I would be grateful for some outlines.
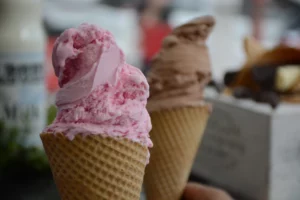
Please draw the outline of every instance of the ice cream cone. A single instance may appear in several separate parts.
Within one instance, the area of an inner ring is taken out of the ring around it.
[[[145,180],[145,187],[147,200],[179,200],[186,185],[199,144],[210,112],[210,105],[206,104],[203,98],[204,87],[210,82],[212,76],[210,65],[209,53],[206,42],[216,22],[212,16],[203,16],[190,21],[174,29],[170,35],[166,37],[159,52],[153,60],[151,68],[147,76],[150,87],[150,96],[147,104],[147,108],[150,113],[153,127],[150,136],[154,144],[151,154],[150,163],[146,169]]]
[[[120,199],[125,200],[139,200],[146,162],[148,154],[147,147],[127,139],[118,139],[110,137],[103,137],[99,135],[92,135],[84,136],[78,135],[71,141],[62,134],[54,134],[42,133],[41,138],[47,155],[49,160],[53,176],[59,193],[62,200],[116,200]]]
[[[209,106],[200,106],[196,107],[188,107],[176,108],[168,110],[157,111],[150,113],[152,121],[153,127],[152,131],[150,133],[154,146],[151,150],[151,156],[149,165],[146,168],[145,179],[144,183],[147,197],[147,200],[179,200],[187,182],[197,150],[203,134],[210,111],[209,110]]]

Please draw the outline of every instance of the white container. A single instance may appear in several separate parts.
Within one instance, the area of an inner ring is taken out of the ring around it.
[[[207,94],[207,100],[213,103],[213,112],[209,120],[202,143],[199,150],[193,169],[193,174],[205,179],[214,185],[220,186],[242,197],[241,199],[261,200],[300,200],[300,105],[282,104],[274,111],[269,105],[257,103],[250,100],[239,100],[229,97]]]
[[[45,37],[42,25],[41,11],[42,5],[41,0],[1,0],[0,3],[0,90],[0,120],[4,123],[6,128],[1,137],[8,137],[10,132],[8,129],[14,128],[18,128],[18,142],[25,146],[41,146],[39,135],[45,125],[46,119],[46,112],[45,107],[46,97],[46,93],[44,81],[44,59]]]

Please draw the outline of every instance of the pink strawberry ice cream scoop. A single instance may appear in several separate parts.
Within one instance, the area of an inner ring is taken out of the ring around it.
[[[149,86],[144,76],[140,70],[126,63],[123,52],[117,45],[111,33],[93,25],[83,24],[76,29],[69,29],[63,32],[54,45],[53,54],[53,64],[56,76],[58,77],[60,89],[57,94],[56,103],[58,110],[57,116],[53,123],[46,128],[43,132],[54,133],[62,133],[71,140],[78,134],[85,135],[92,134],[120,138],[126,138],[151,148],[152,143],[149,137],[149,132],[151,129],[151,123],[149,115],[146,109],[146,105],[149,94]]]

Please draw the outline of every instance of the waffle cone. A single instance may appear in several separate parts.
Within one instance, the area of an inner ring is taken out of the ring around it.
[[[191,107],[181,108],[150,113],[153,127],[152,131],[150,132],[150,136],[155,146],[151,150],[150,162],[146,169],[144,182],[147,198],[147,200],[179,200],[186,185],[192,166],[196,153],[206,125],[209,114],[209,108],[206,106],[202,106],[198,107]]]
[[[56,134],[42,133],[41,137],[51,168],[53,176],[61,198],[63,200],[139,200],[147,156],[147,148],[137,143],[124,139],[116,139],[109,137],[102,137],[98,135],[84,136],[76,136],[72,141],[68,139],[62,134]]]

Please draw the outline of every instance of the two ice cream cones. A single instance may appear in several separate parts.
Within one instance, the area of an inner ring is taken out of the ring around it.
[[[150,135],[154,145],[151,151],[150,162],[147,167],[144,182],[148,200],[179,200],[183,192],[212,107],[203,100],[203,90],[211,77],[210,62],[207,48],[205,43],[215,23],[213,17],[205,16],[191,21],[177,28],[163,41],[161,52],[153,59],[153,64],[148,76],[148,81],[150,85],[150,98],[146,109],[147,99],[149,95],[149,86],[143,74],[137,69],[125,63],[124,55],[115,43],[110,33],[94,26],[85,24],[76,29],[69,29],[60,36],[54,48],[53,55],[53,62],[56,74],[59,78],[61,88],[56,102],[59,109],[55,121],[41,133],[41,138],[50,163],[54,179],[62,200],[102,199],[115,200],[119,199],[130,200],[139,200],[145,169],[149,159],[149,154],[148,150],[152,145],[149,134],[151,127],[149,112],[151,117],[153,128]]]

